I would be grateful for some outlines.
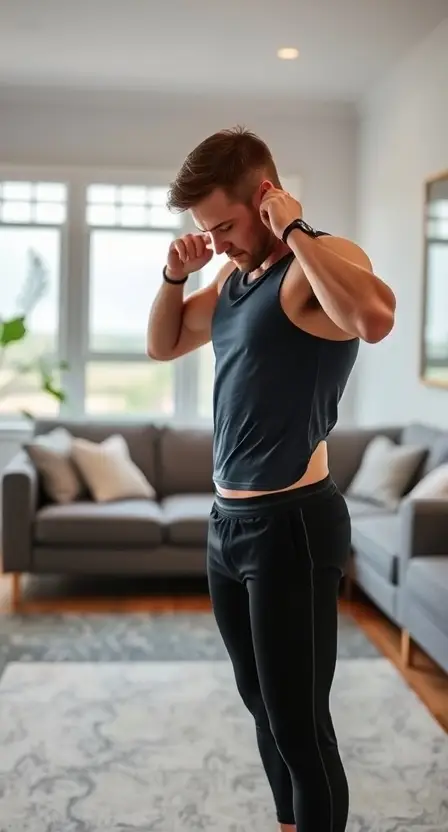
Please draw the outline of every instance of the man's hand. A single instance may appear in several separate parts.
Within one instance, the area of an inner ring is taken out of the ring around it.
[[[294,220],[302,217],[302,207],[300,203],[287,192],[281,189],[275,188],[271,183],[267,182],[262,184],[266,187],[260,206],[260,215],[263,222],[280,239],[282,239],[282,235],[287,226]]]
[[[175,280],[182,280],[190,274],[203,268],[212,258],[214,253],[211,244],[211,237],[207,234],[188,234],[173,241],[170,245],[168,253],[166,270],[167,276]]]

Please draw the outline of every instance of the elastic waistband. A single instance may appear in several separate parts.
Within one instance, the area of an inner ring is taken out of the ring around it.
[[[323,496],[329,496],[337,491],[337,486],[329,473],[324,479],[312,484],[270,494],[265,494],[244,498],[230,498],[215,494],[214,504],[219,512],[229,516],[239,517],[272,513],[276,509],[281,509],[289,505],[298,505],[312,497]]]

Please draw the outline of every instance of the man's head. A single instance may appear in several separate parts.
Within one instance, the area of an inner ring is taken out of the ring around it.
[[[261,220],[259,209],[265,190],[263,183],[267,180],[277,187],[281,187],[276,167],[269,148],[258,136],[243,128],[238,127],[220,131],[208,137],[188,155],[170,189],[168,203],[169,209],[180,211],[190,210],[198,229],[209,232],[217,253],[226,253],[243,271],[253,271],[265,261],[278,241],[274,235]]]

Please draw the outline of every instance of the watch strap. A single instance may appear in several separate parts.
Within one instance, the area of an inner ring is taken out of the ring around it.
[[[301,218],[296,218],[286,227],[282,235],[282,241],[287,244],[287,239],[292,230],[297,229],[302,231],[309,236],[314,237],[319,236],[319,233]]]

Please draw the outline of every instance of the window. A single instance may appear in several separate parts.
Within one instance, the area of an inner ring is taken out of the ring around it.
[[[174,367],[172,363],[151,362],[146,355],[145,336],[149,311],[160,286],[161,274],[170,244],[179,228],[182,217],[168,212],[165,206],[167,189],[138,186],[91,185],[87,192],[86,220],[90,228],[89,263],[89,322],[85,409],[89,414],[151,414],[159,416],[173,416],[175,407]]]
[[[2,223],[39,224],[60,225],[65,221],[66,211],[66,187],[63,183],[43,182],[4,181],[0,186],[0,218]]]
[[[26,314],[27,336],[22,340],[8,345],[2,352],[0,360],[0,414],[27,411],[33,413],[51,414],[57,412],[59,405],[58,400],[41,391],[41,374],[38,369],[39,364],[49,367],[58,358],[59,306],[61,275],[60,269],[62,240],[61,233],[66,214],[66,187],[63,183],[42,182],[2,181],[0,185],[0,260],[2,271],[0,286],[0,320],[4,321]]]
[[[428,207],[428,211],[426,227],[427,236],[429,240],[448,240],[448,199],[440,198],[439,199],[433,200]]]
[[[169,232],[146,231],[94,230],[90,236],[89,285],[89,351],[99,353],[129,353],[141,355],[145,350],[145,334],[147,322],[147,314],[160,286],[161,275],[168,249],[174,235]]]
[[[0,366],[0,419],[27,411],[37,416],[56,414],[60,407],[67,416],[97,418],[153,418],[162,422],[172,419],[210,422],[213,410],[214,355],[211,344],[173,362],[154,362],[146,356],[146,330],[149,311],[161,284],[161,275],[171,240],[192,229],[188,214],[171,214],[166,208],[168,175],[101,171],[100,176],[86,170],[59,171],[55,168],[20,174],[0,170],[0,321],[26,313],[27,336],[4,350]],[[63,404],[43,390],[41,369],[63,360],[69,365],[60,379],[67,400]],[[227,258],[216,255],[200,274],[192,276],[186,287],[186,293],[209,283]],[[298,192],[297,180],[284,179],[284,186],[295,196]]]
[[[137,415],[172,416],[174,412],[174,381],[172,364],[165,362],[151,364],[148,360],[131,362],[117,360],[113,361],[89,361],[87,366],[86,385],[86,413],[97,416],[128,416]]]
[[[429,201],[427,207],[426,230],[426,310],[423,337],[424,352],[426,361],[425,376],[428,381],[443,384],[447,383],[448,345],[446,315],[448,295],[448,202],[443,193],[438,197]]]
[[[159,187],[133,186],[101,184],[89,186],[87,192],[87,223],[94,226],[173,228],[181,228],[183,221],[181,214],[172,214],[166,209],[167,189]]]

